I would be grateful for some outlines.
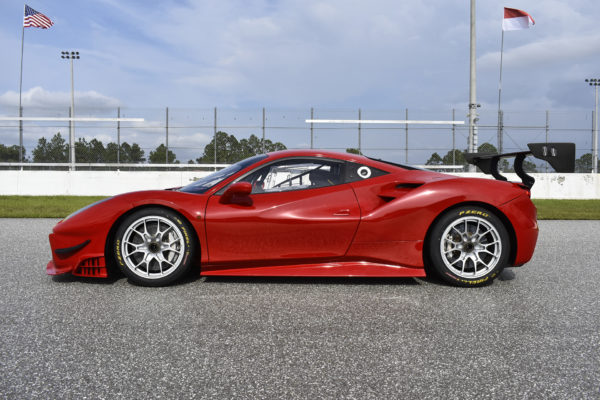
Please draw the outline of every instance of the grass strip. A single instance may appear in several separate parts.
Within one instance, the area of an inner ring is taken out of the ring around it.
[[[0,218],[62,218],[83,207],[103,198],[105,196],[0,196]],[[538,210],[538,219],[556,220],[560,219],[571,220],[600,220],[600,200],[568,200],[534,199],[533,201]]]
[[[543,199],[534,199],[533,201],[538,211],[538,220],[600,220],[600,200],[595,199],[591,200],[565,200]]]
[[[90,204],[106,197],[107,196],[0,196],[0,218],[63,218],[75,211]]]

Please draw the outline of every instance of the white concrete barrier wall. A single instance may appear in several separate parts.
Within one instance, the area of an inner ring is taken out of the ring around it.
[[[52,171],[0,171],[0,195],[113,195],[131,191],[169,188],[183,186],[211,172],[170,171]],[[600,174],[570,174],[548,173],[546,174],[531,174],[537,180],[532,190],[532,197],[540,199],[600,199]],[[455,173],[459,176],[481,177],[492,179],[489,175],[470,173]],[[516,174],[506,174],[508,180],[520,182]]]
[[[132,191],[172,188],[186,185],[211,172],[175,171],[0,171],[0,195],[114,195]]]

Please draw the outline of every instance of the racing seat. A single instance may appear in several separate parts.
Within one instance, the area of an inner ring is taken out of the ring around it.
[[[311,186],[316,187],[322,187],[334,185],[334,180],[330,172],[319,169],[315,169],[309,173],[309,177],[311,184]]]

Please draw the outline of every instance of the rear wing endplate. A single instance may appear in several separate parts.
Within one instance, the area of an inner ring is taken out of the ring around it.
[[[472,164],[478,167],[486,174],[491,174],[495,179],[504,181],[508,180],[498,172],[498,163],[501,158],[515,157],[514,166],[515,173],[519,176],[523,184],[529,188],[533,186],[535,179],[524,171],[523,166],[524,161],[527,156],[532,155],[537,158],[547,161],[557,172],[566,173],[570,173],[574,172],[575,166],[575,143],[528,143],[529,151],[525,151],[501,154],[487,153],[466,153],[465,157],[468,163]]]

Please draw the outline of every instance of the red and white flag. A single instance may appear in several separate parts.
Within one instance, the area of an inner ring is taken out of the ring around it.
[[[504,7],[504,17],[502,25],[502,30],[505,31],[517,30],[528,29],[530,26],[535,25],[535,22],[531,15],[524,11],[516,9]]]

